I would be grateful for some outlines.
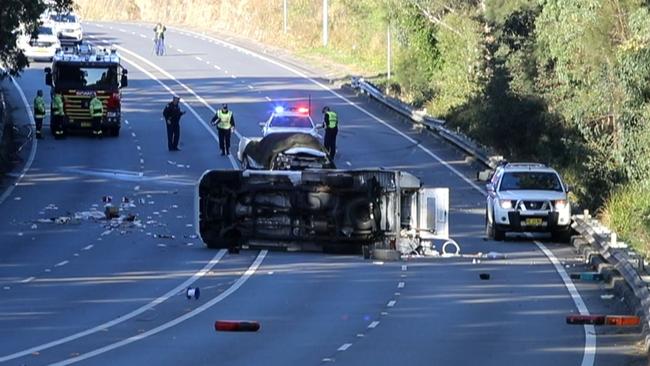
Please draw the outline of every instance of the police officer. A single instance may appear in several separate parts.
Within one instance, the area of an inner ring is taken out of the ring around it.
[[[216,124],[218,132],[219,142],[219,146],[221,150],[221,156],[230,155],[230,145],[231,133],[235,126],[235,120],[232,111],[229,111],[227,104],[223,104],[221,109],[216,112],[214,117],[211,119],[212,124]]]
[[[45,104],[43,97],[43,91],[38,89],[37,94],[34,100],[33,106],[34,108],[34,114],[36,129],[36,139],[42,139],[42,134],[41,132],[44,118],[46,113]]]
[[[166,122],[167,132],[168,147],[169,151],[181,151],[178,147],[180,135],[180,119],[183,114],[185,114],[185,111],[181,111],[179,105],[180,97],[174,96],[171,102],[167,104],[163,112],[164,117]]]
[[[336,139],[338,131],[338,118],[335,112],[331,111],[330,107],[326,106],[321,110],[324,116],[323,127],[325,128],[324,147],[328,150],[330,159],[333,161],[336,153]]]
[[[64,126],[63,128],[64,120],[64,109],[62,95],[58,92],[56,92],[52,99],[51,129],[55,136],[55,138],[59,138],[63,136],[64,132]]]

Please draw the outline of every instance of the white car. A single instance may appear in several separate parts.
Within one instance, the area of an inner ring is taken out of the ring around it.
[[[488,194],[486,208],[486,233],[489,239],[504,240],[506,232],[550,232],[557,241],[568,241],[571,231],[571,211],[568,195],[569,189],[555,170],[542,164],[532,163],[508,163],[497,168],[486,186]]]
[[[79,44],[83,39],[83,31],[78,17],[73,13],[52,13],[50,16],[50,20],[54,25],[55,30],[61,43],[71,44]]]
[[[277,106],[267,121],[260,122],[260,126],[262,127],[263,137],[273,133],[303,133],[311,135],[319,139],[318,128],[310,117],[308,108],[302,107],[286,109],[283,107]]]
[[[51,25],[46,24],[39,26],[37,37],[33,38],[28,34],[22,33],[18,38],[18,46],[23,52],[28,59],[37,61],[44,60],[52,60],[56,52],[62,46]]]

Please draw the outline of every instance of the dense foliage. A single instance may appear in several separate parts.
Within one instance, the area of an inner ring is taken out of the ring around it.
[[[0,65],[6,66],[10,74],[15,75],[28,65],[28,61],[21,51],[17,48],[16,43],[18,35],[17,31],[21,25],[24,26],[27,32],[33,33],[37,30],[39,22],[39,16],[45,11],[47,6],[43,0],[2,0],[0,8]],[[57,0],[52,2],[52,7],[59,10],[68,9],[72,6],[72,0]]]

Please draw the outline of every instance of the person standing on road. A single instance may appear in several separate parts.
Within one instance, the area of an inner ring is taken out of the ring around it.
[[[235,126],[235,120],[232,111],[229,110],[227,104],[223,104],[221,109],[217,111],[211,121],[212,124],[216,125],[218,131],[219,145],[221,152],[221,156],[230,155],[230,145],[231,133]]]
[[[55,136],[55,138],[62,137],[64,130],[63,126],[64,122],[64,108],[62,96],[59,92],[55,92],[55,93],[52,99],[52,109],[51,124],[51,128]]]
[[[89,105],[90,113],[92,120],[92,134],[96,137],[102,137],[103,133],[102,128],[102,123],[104,108],[102,101],[98,97],[94,91],[91,95],[91,99]]]
[[[38,89],[37,94],[34,100],[34,115],[36,130],[36,139],[42,139],[42,134],[41,132],[44,118],[46,113],[46,109],[45,104],[43,97],[43,91]]]
[[[331,111],[330,107],[326,106],[321,110],[324,116],[323,127],[325,128],[324,147],[328,150],[330,159],[333,161],[336,153],[336,140],[338,132],[338,118],[337,114],[333,111]]]
[[[164,55],[165,51],[165,35],[166,27],[162,23],[158,22],[153,29],[154,33],[154,44],[155,54],[159,56]]]
[[[167,137],[168,147],[169,151],[181,151],[178,147],[180,135],[180,119],[183,114],[186,112],[181,110],[179,106],[180,97],[174,96],[171,102],[167,104],[163,112],[164,117],[166,122],[167,132]]]

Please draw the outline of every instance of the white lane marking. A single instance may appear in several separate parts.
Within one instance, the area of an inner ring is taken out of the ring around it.
[[[128,120],[125,120],[125,124],[128,124],[126,125],[130,124]]]
[[[96,356],[152,336],[192,318],[202,313],[225,299],[240,288],[256,271],[259,267],[267,254],[267,250],[262,250],[255,260],[243,275],[239,278],[226,290],[203,305],[190,312],[176,318],[148,331],[94,350],[76,357],[52,364],[50,366],[61,366],[73,364]]]
[[[387,307],[394,307],[394,306],[396,303],[396,301],[394,300],[392,300],[387,303]]]
[[[177,49],[178,52],[183,53],[185,52],[181,49]]]
[[[143,164],[144,164],[144,159],[140,159],[140,163]]]
[[[136,137],[136,136],[135,132],[131,132],[132,137]]]
[[[298,70],[255,52],[240,47],[226,41],[220,40],[206,35],[205,38],[213,40],[218,43],[227,47],[236,49],[243,53],[277,66],[309,81],[355,108],[374,120],[388,128],[419,148],[428,155],[450,170],[459,177],[475,189],[485,195],[484,191],[470,179],[466,177],[459,171],[430,150],[419,143],[415,140],[377,116],[330,88],[326,85],[318,81],[306,74]],[[179,28],[169,26],[170,29],[180,30]],[[195,32],[187,31],[191,34],[199,34]]]
[[[54,265],[54,267],[60,267],[65,265],[69,263],[69,261],[67,260],[63,260],[65,261],[62,261]]]
[[[33,137],[31,144],[30,153],[27,161],[20,174],[14,183],[8,186],[5,191],[0,197],[0,205],[10,196],[16,186],[20,185],[19,184],[33,164],[36,155],[37,147],[37,140]],[[17,90],[23,103],[23,105],[28,116],[30,123],[30,127],[35,128],[34,119],[31,107],[22,89],[16,81],[13,76],[9,76],[12,83]],[[0,67],[1,71],[5,72],[4,68]]]
[[[351,343],[347,343],[342,345],[336,350],[341,351],[345,351],[351,347],[352,345]]]
[[[265,99],[268,101],[272,101],[272,99],[267,96],[265,96]]]
[[[224,70],[224,73],[226,74],[230,73],[226,70]]]
[[[166,293],[147,304],[128,313],[119,317],[94,327],[78,333],[27,349],[0,357],[0,362],[4,362],[25,356],[30,354],[61,345],[111,327],[133,318],[160,304],[184,290],[190,285],[210,271],[222,258],[226,254],[226,250],[222,249],[199,271],[182,283]]]
[[[141,148],[140,146],[136,146],[137,150],[139,150],[140,152]]]
[[[377,321],[375,321],[371,322],[368,326],[368,328],[372,329],[376,328],[379,324],[381,322]]]
[[[208,65],[211,65],[211,62],[207,60],[204,62]]]
[[[541,251],[546,255],[553,265],[560,276],[578,310],[581,315],[590,315],[589,311],[580,294],[561,263],[549,249],[539,241],[535,240],[534,242]],[[585,341],[584,351],[581,366],[594,366],[597,347],[595,330],[593,325],[584,325]]]
[[[201,57],[197,56],[195,56],[195,59],[199,61],[203,61],[203,59]]]
[[[139,34],[141,38],[145,38],[143,39],[149,38],[147,36],[143,34]]]
[[[152,67],[167,77],[174,81],[183,88],[195,97],[196,99],[213,113],[217,111],[203,98],[194,91],[171,74],[154,63],[139,55],[123,47],[116,45],[116,48],[133,56]],[[215,131],[202,119],[195,114],[199,120],[203,122],[205,127],[218,142],[218,137]],[[163,83],[132,61],[130,62],[122,56],[121,57],[137,67],[142,71],[163,86],[165,84]],[[231,154],[228,159],[233,163],[233,167],[237,167],[237,164]],[[236,136],[241,140],[242,136],[236,129],[234,131]],[[187,103],[183,103],[191,110],[193,110]],[[172,94],[176,95],[169,88],[165,86]]]
[[[352,166],[351,162],[349,161],[344,162],[347,164],[345,165]]]
[[[121,55],[121,59],[132,65],[163,87],[165,89],[172,95],[177,96],[177,94],[168,86],[141,66],[123,55]],[[175,81],[183,86],[196,96],[214,113],[216,112],[206,101],[199,97],[190,89],[154,64],[134,53],[117,45],[116,47],[127,53],[129,53],[138,58],[150,64],[161,72],[168,75],[166,76],[175,80]],[[199,115],[188,103],[181,99],[181,103],[194,115],[196,119],[200,121],[202,126],[213,136],[214,140],[218,142],[218,137],[213,128],[210,128],[208,123],[199,116]],[[228,157],[231,164],[234,169],[238,169],[238,164],[231,154]],[[237,131],[234,132],[241,138],[241,136]]]
[[[131,34],[135,36],[136,34],[136,32],[132,31]]]
[[[30,277],[29,277],[25,279],[20,281],[20,283],[28,283],[34,280],[35,278],[36,277],[32,276]]]
[[[237,76],[233,75],[231,75],[232,80],[233,79],[237,79]]]
[[[403,282],[399,282],[397,287],[400,288],[404,288],[405,283]]]
[[[214,65],[213,67],[218,70],[221,70],[221,67],[217,66],[219,65]]]
[[[402,265],[401,268],[402,271],[406,271],[407,269],[407,265]]]
[[[95,246],[92,244],[88,245],[85,247],[81,249],[85,251],[92,249]]]
[[[127,31],[125,29],[119,28],[118,30],[121,32],[126,33]]]
[[[251,85],[246,86],[250,89],[254,89],[254,87],[255,86]]]

